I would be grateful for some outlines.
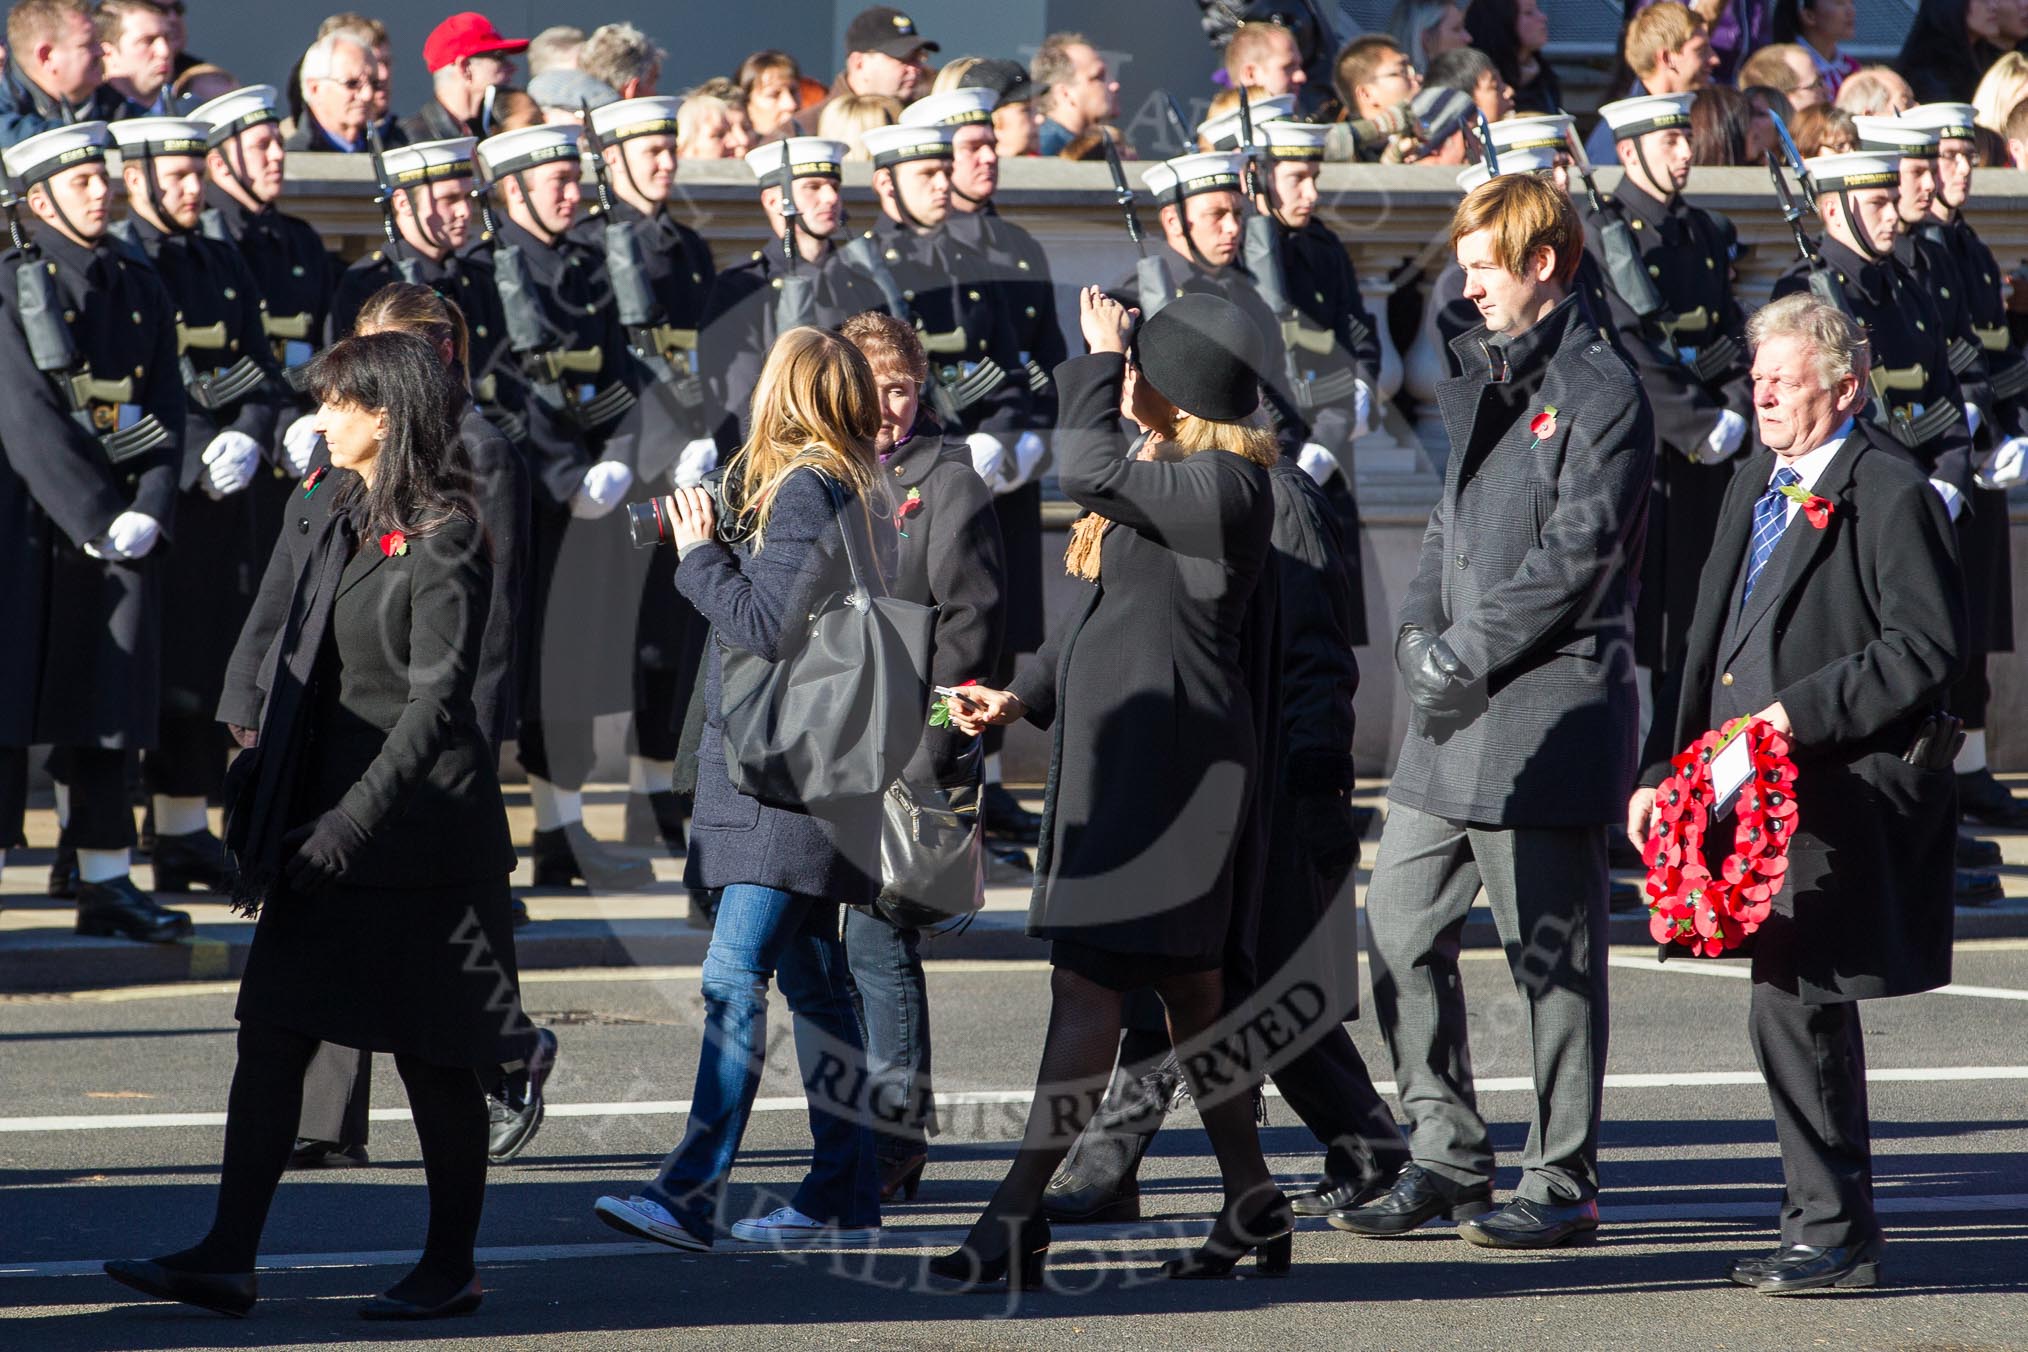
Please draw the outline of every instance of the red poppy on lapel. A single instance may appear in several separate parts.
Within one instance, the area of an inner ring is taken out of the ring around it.
[[[1821,530],[1827,527],[1834,511],[1834,504],[1828,499],[1811,493],[1797,485],[1784,485],[1780,490],[1785,496],[1801,504],[1804,514],[1814,528]]]
[[[1530,420],[1528,429],[1535,439],[1535,444],[1539,445],[1542,441],[1554,435],[1557,428],[1557,417],[1558,409],[1553,405],[1545,405],[1544,409]]]
[[[408,550],[407,538],[403,532],[396,530],[383,534],[378,541],[385,557],[393,557],[407,554]]]
[[[329,467],[325,466],[319,466],[308,474],[304,479],[301,485],[304,497],[309,497],[314,493],[326,475]]]

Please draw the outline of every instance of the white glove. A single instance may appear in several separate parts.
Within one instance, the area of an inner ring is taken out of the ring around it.
[[[1366,381],[1355,379],[1353,402],[1354,415],[1351,436],[1355,438],[1367,435],[1373,430],[1372,425],[1374,402],[1374,390]]]
[[[582,519],[597,519],[609,513],[622,500],[632,483],[632,471],[626,465],[612,461],[601,461],[586,469],[580,490],[570,499],[570,510],[573,516]]]
[[[300,478],[306,475],[319,437],[315,430],[315,414],[303,414],[290,423],[281,438],[288,466],[294,476]]]
[[[102,557],[123,561],[139,560],[152,551],[160,538],[160,525],[153,517],[128,510],[115,517],[103,535]]]
[[[1695,463],[1711,465],[1718,464],[1736,454],[1743,444],[1746,425],[1744,417],[1731,409],[1720,409],[1717,423],[1698,448]]]
[[[1041,435],[1034,431],[1025,431],[1017,439],[1013,450],[1014,468],[1013,482],[1008,485],[1009,490],[1023,485],[1032,480],[1046,453],[1048,447]]]
[[[1321,487],[1335,474],[1342,473],[1342,465],[1334,454],[1319,443],[1311,442],[1304,445],[1299,452],[1297,458],[1299,466]]]
[[[707,436],[693,440],[684,446],[670,472],[671,484],[678,489],[697,486],[718,464],[719,453],[715,441]]]
[[[1950,519],[1955,522],[1962,512],[1964,505],[1963,496],[1955,486],[1943,480],[1931,479],[1930,484],[1936,490],[1946,503]]]
[[[1970,435],[1976,437],[1985,419],[1984,411],[1977,405],[1972,403],[1965,403],[1964,411],[1969,427]]]
[[[1003,443],[991,435],[982,432],[972,434],[966,438],[975,471],[996,494],[1016,486],[1019,481],[1011,478],[1010,456]]]
[[[202,453],[201,461],[208,468],[202,486],[212,499],[220,499],[243,490],[250,484],[261,453],[259,444],[247,434],[230,428],[217,434]]]
[[[1975,481],[1979,487],[1989,489],[2008,489],[2028,477],[2028,436],[2016,436],[2006,440],[1985,458],[1975,474]]]

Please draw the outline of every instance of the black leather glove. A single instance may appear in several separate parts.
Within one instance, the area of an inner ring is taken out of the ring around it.
[[[282,843],[287,856],[284,868],[287,886],[298,894],[308,896],[322,891],[355,867],[366,846],[366,833],[342,809],[334,807],[321,815],[315,823],[299,827],[285,836]]]
[[[1407,625],[1400,630],[1397,639],[1395,658],[1411,701],[1427,714],[1447,714],[1456,712],[1462,707],[1473,680],[1472,676],[1439,635],[1417,626]]]
[[[1318,870],[1334,893],[1360,858],[1361,844],[1350,799],[1341,792],[1292,794],[1289,803],[1296,832]]]

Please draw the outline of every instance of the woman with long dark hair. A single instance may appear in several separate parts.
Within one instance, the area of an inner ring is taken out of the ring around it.
[[[1553,114],[1563,112],[1560,80],[1543,52],[1549,40],[1549,22],[1539,0],[1473,0],[1464,16],[1472,47],[1489,55],[1513,95],[1516,114]]]
[[[1712,85],[1697,91],[1690,112],[1690,135],[1693,166],[1735,166],[1753,163],[1748,154],[1754,141],[1755,108],[1749,96],[1728,86]]]
[[[859,532],[869,550],[891,558],[890,498],[874,448],[880,420],[871,368],[857,349],[833,332],[800,326],[779,336],[754,388],[750,436],[724,469],[725,520],[704,488],[678,489],[673,498],[678,590],[710,625],[695,803],[684,882],[693,889],[723,889],[700,979],[706,1018],[692,1106],[683,1140],[638,1195],[601,1197],[593,1212],[612,1228],[684,1250],[709,1251],[719,1229],[721,1202],[750,1115],[766,1046],[766,987],[776,980],[798,1026],[796,1045],[810,1095],[811,1169],[787,1205],[730,1226],[735,1239],[771,1244],[864,1242],[878,1235],[879,1187],[874,1142],[861,1105],[823,1097],[819,1084],[864,1085],[866,1072],[840,938],[840,906],[871,904],[879,887],[880,796],[854,797],[803,810],[763,802],[736,789],[727,765],[721,708],[723,653],[729,646],[774,662],[791,655],[820,599],[854,588],[844,531]],[[826,1056],[842,1065],[841,1079],[819,1074]]]
[[[1005,690],[968,690],[955,719],[966,732],[1024,717],[1052,731],[1053,745],[1030,933],[1052,940],[1051,1014],[1033,1104],[1014,1164],[959,1250],[931,1262],[930,1273],[969,1288],[1003,1280],[1015,1286],[1037,1283],[1051,1237],[1040,1203],[1053,1172],[1107,1086],[1120,1042],[1123,996],[1144,986],[1156,989],[1223,1175],[1225,1202],[1206,1245],[1163,1269],[1171,1277],[1223,1277],[1252,1249],[1268,1273],[1287,1270],[1293,1218],[1260,1153],[1251,1094],[1259,1075],[1222,1057],[1205,1036],[1224,1012],[1226,967],[1256,928],[1265,809],[1258,787],[1278,735],[1273,687],[1272,499],[1267,467],[1278,459],[1275,438],[1258,420],[1263,337],[1248,316],[1220,296],[1190,295],[1171,301],[1136,330],[1130,313],[1094,287],[1081,293],[1081,324],[1090,352],[1056,368],[1061,413],[1056,452],[1063,492],[1086,510],[1074,526],[1065,568],[1088,587],[1083,603]],[[1133,452],[1118,427],[1123,411],[1149,433]]]
[[[212,1230],[194,1247],[150,1261],[111,1261],[107,1273],[143,1293],[241,1316],[254,1304],[257,1243],[296,1131],[305,1070],[320,1041],[393,1054],[410,1100],[430,1198],[429,1233],[417,1267],[360,1313],[372,1319],[415,1319],[469,1313],[482,1299],[473,1259],[487,1167],[487,1108],[477,1071],[497,1062],[502,1038],[524,1034],[508,905],[513,856],[491,745],[480,728],[471,697],[493,588],[490,551],[469,506],[468,470],[457,440],[455,387],[435,349],[411,334],[385,333],[341,340],[303,370],[333,467],[305,479],[302,494],[333,498],[294,585],[287,620],[264,658],[260,723],[228,789],[227,841],[239,870],[234,902],[258,917],[238,1000],[238,1060],[230,1092],[220,1188]]]
[[[1983,73],[2001,54],[2001,26],[1994,0],[1922,0],[1894,65],[1911,87],[1917,103],[1970,101]]]

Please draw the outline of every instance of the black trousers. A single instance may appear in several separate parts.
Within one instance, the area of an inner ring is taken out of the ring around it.
[[[1952,687],[1948,700],[1948,707],[1969,729],[1981,729],[1987,726],[1988,709],[1991,693],[1991,686],[1985,653],[1976,651],[1967,655],[1964,672]]]
[[[0,746],[0,851],[25,846],[25,820],[28,773],[28,749]]]
[[[518,757],[527,774],[542,778],[565,790],[580,790],[596,764],[592,720],[545,720],[524,718],[519,728]]]
[[[158,720],[157,745],[143,754],[143,777],[147,792],[166,796],[216,798],[223,786],[231,742],[223,726],[210,716],[192,717],[165,714]]]
[[[69,790],[69,818],[64,830],[64,842],[73,849],[100,850],[131,849],[138,841],[127,783],[128,751],[95,747],[59,747],[51,750],[47,766],[53,778]]]
[[[302,1107],[296,1135],[300,1138],[337,1143],[346,1147],[363,1146],[368,1142],[372,1057],[358,1050],[325,1042],[319,1046],[304,1075]]]
[[[1812,1005],[1770,983],[1754,982],[1748,1028],[1758,1064],[1767,1084],[1782,1158],[1785,1189],[1781,1221],[1781,1242],[1822,1247],[1857,1247],[1876,1241],[1881,1231],[1874,1208],[1864,1051],[1858,1004],[1851,1002]]]

